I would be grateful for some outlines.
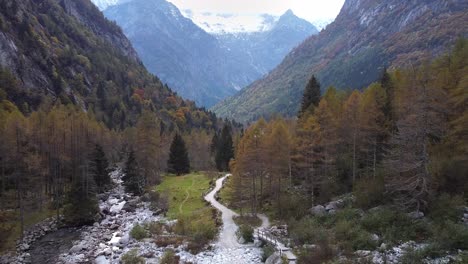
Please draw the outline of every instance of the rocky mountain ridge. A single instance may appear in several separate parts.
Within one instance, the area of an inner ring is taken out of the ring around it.
[[[108,18],[117,22],[123,29],[149,70],[171,86],[182,96],[194,101],[200,105],[209,107],[223,99],[233,94],[238,90],[264,75],[279,63],[288,52],[310,35],[318,33],[317,29],[310,23],[297,17],[290,11],[286,13],[273,24],[271,30],[253,33],[225,34],[209,34],[181,13],[175,5],[164,0],[141,0],[127,2],[109,7],[103,12]]]
[[[184,106],[186,110],[185,114],[196,127],[213,126],[216,122],[216,117],[211,113],[196,107],[194,103],[183,100],[157,78],[146,70],[131,43],[116,24],[106,19],[90,0],[48,0],[44,1],[30,0],[21,1],[3,0],[0,5],[0,94],[17,105],[24,114],[35,110],[46,101],[48,105],[53,103],[72,104],[86,111],[91,111],[98,120],[113,128],[122,128],[135,123],[139,114],[147,107],[156,112],[163,122],[175,124],[177,118],[175,114],[179,107]],[[202,118],[191,118],[192,113]],[[186,125],[179,121],[181,127]]]
[[[393,0],[389,1],[347,0],[335,21],[319,34],[309,38],[289,53],[280,65],[263,78],[255,82],[234,96],[216,105],[213,109],[217,114],[244,122],[275,113],[294,115],[297,111],[304,87],[312,74],[316,75],[320,81],[323,89],[331,85],[344,89],[365,87],[377,79],[385,68],[402,67],[419,64],[424,61],[447,51],[457,38],[468,35],[468,28],[459,26],[468,24],[468,2],[460,0],[438,1],[434,0],[422,1],[423,0],[407,1]]]

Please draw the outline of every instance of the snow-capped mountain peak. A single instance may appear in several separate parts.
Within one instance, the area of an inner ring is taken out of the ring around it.
[[[101,11],[104,10],[110,6],[116,5],[126,0],[91,0]]]
[[[207,32],[214,34],[258,32],[267,31],[271,29],[279,18],[268,14],[252,14],[246,13],[246,14],[199,12],[195,12],[191,10],[183,10],[183,15],[192,20],[196,24]]]

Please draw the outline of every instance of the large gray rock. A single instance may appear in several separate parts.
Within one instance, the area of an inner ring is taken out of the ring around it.
[[[122,237],[120,240],[120,244],[125,246],[126,245],[129,243],[129,235],[127,234],[123,236]]]
[[[339,209],[338,204],[334,201],[329,203],[328,203],[325,208],[327,210],[325,211],[329,211],[334,210],[335,211]]]
[[[106,257],[101,255],[102,256],[100,256],[96,258],[94,263],[97,264],[110,264],[110,262]]]
[[[127,212],[135,212],[135,211],[138,206],[138,201],[136,200],[131,200],[133,201],[129,201],[123,206],[122,210],[126,211]]]
[[[110,213],[112,214],[116,214],[120,213],[120,212],[126,203],[127,202],[123,201],[122,202],[115,204],[110,208]]]
[[[283,263],[281,258],[279,254],[279,253],[276,252],[274,253],[269,257],[267,259],[265,262],[265,264],[281,264]]]
[[[311,214],[315,216],[322,216],[326,214],[326,210],[324,206],[320,205],[318,205],[311,208]]]

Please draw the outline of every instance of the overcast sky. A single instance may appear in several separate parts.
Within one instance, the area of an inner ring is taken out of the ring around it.
[[[180,10],[190,9],[196,12],[234,13],[249,14],[253,14],[266,13],[276,15],[282,15],[286,10],[291,9],[298,16],[312,22],[322,19],[326,19],[335,18],[339,12],[345,0],[168,0],[175,4]]]

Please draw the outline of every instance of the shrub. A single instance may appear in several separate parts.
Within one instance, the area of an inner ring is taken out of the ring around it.
[[[166,237],[164,237],[160,236],[162,237],[157,237],[155,240],[155,242],[158,247],[166,247],[170,245],[172,245],[175,247],[177,247],[183,244],[184,242],[184,238],[175,236],[171,237],[172,236]]]
[[[434,242],[439,249],[444,250],[453,250],[457,249],[464,250],[468,250],[468,229],[465,225],[452,222],[453,221],[447,221],[441,224],[435,228],[434,237]]]
[[[433,200],[429,207],[429,216],[433,219],[437,221],[443,222],[448,220],[456,222],[462,217],[463,212],[462,208],[464,204],[463,198],[460,196],[453,196],[453,197],[445,193]]]
[[[180,257],[174,254],[176,253],[172,250],[167,250],[162,257],[160,261],[160,264],[178,264],[180,260]]]
[[[405,264],[423,263],[423,261],[425,257],[425,250],[413,249],[415,248],[411,247],[409,248],[408,248],[400,259],[400,263]]]
[[[2,212],[0,210],[0,250],[3,248],[12,232],[13,226],[12,222],[10,221],[15,218],[14,217],[6,212]]]
[[[263,247],[262,262],[265,262],[271,255],[275,253],[275,248],[273,246],[269,245],[266,245]]]
[[[330,235],[325,228],[318,224],[314,218],[310,218],[306,217],[298,221],[291,221],[289,224],[289,228],[290,236],[296,244],[309,244],[316,243],[323,240]]]
[[[465,252],[461,253],[461,255],[459,255],[458,259],[454,262],[457,264],[461,264],[468,263],[468,252]]]
[[[327,263],[328,261],[332,260],[335,254],[334,250],[331,248],[329,242],[327,238],[324,239],[318,242],[318,247],[315,248],[310,250],[305,250],[301,251],[298,257],[298,263],[317,264]]]
[[[361,223],[363,228],[370,233],[374,233],[384,238],[386,242],[395,244],[404,241],[414,240],[419,241],[426,237],[428,237],[430,233],[429,225],[424,221],[420,220],[413,220],[404,213],[399,211],[383,208],[369,213],[362,218]]]
[[[190,229],[191,229],[190,224],[190,219],[189,219],[186,217],[179,217],[177,220],[177,222],[174,227],[174,231],[176,234],[184,236],[189,235]]]
[[[122,256],[121,260],[123,264],[145,264],[145,259],[141,257],[138,256],[138,250],[136,249],[132,249],[132,250],[128,252]]]
[[[246,244],[247,243],[253,242],[253,233],[254,231],[252,227],[248,225],[241,225],[239,228],[238,233],[239,234],[237,234],[239,238],[243,238]]]
[[[360,208],[367,209],[382,204],[384,200],[385,185],[383,177],[376,177],[375,179],[371,178],[367,178],[358,180],[354,186],[354,195],[356,198],[356,205]]]
[[[193,232],[192,238],[190,242],[188,247],[189,251],[195,254],[200,252],[204,247],[207,243],[215,238],[217,231],[217,230],[213,225],[209,224],[207,224],[199,223],[195,225]]]
[[[203,248],[209,241],[215,238],[217,231],[214,221],[213,222],[211,218],[207,218],[200,215],[194,215],[190,216],[185,216],[179,217],[177,223],[174,228],[174,232],[179,235],[184,236],[190,236],[189,247],[190,252],[196,252]]]
[[[292,195],[285,195],[281,196],[281,201],[282,207],[281,216],[277,206],[275,206],[271,209],[276,210],[275,213],[280,219],[284,219],[285,216],[296,219],[300,219],[306,216],[307,213],[309,208],[308,209],[308,204],[309,204],[304,198],[297,195],[296,195],[290,194]]]
[[[238,226],[243,225],[249,225],[253,227],[257,227],[261,226],[262,222],[260,218],[258,216],[248,215],[244,215],[242,216],[234,217],[235,224],[236,223]]]
[[[147,232],[141,225],[137,224],[136,224],[132,229],[130,233],[131,237],[137,240],[140,240],[145,238],[149,236],[147,236]]]
[[[149,232],[153,235],[161,235],[163,231],[163,224],[162,224],[158,222],[151,222],[147,224],[147,228]]]
[[[335,235],[337,239],[345,248],[355,250],[362,250],[366,249],[371,250],[375,249],[377,245],[377,242],[371,239],[371,234],[364,230],[358,225],[350,221],[342,220],[338,222],[335,228]]]

